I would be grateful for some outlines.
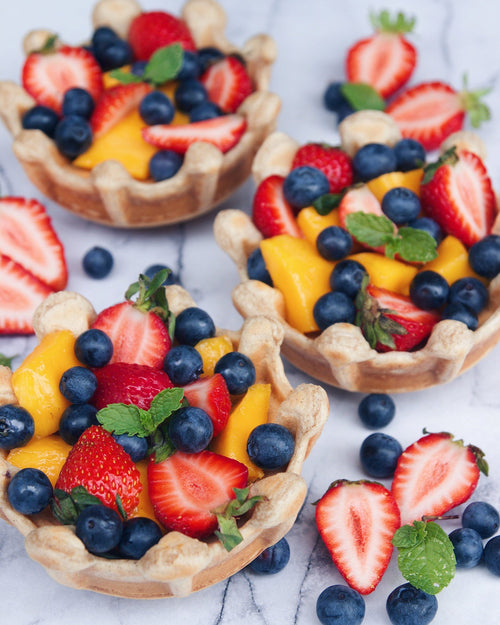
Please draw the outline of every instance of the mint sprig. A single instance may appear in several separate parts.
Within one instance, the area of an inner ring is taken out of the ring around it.
[[[249,493],[249,487],[241,489],[237,488],[232,488],[235,495],[235,499],[233,499],[220,510],[214,511],[217,517],[218,525],[219,529],[214,532],[226,550],[230,551],[240,543],[242,542],[243,538],[237,526],[237,518],[245,514],[253,508],[264,497],[258,496],[248,497]]]
[[[116,69],[110,72],[110,76],[123,84],[127,84],[145,82],[149,82],[155,86],[159,86],[167,82],[176,78],[182,66],[184,53],[182,46],[178,42],[170,45],[160,48],[152,55],[144,70],[142,76],[138,76],[130,72],[125,72],[120,69]]]
[[[141,273],[138,280],[130,285],[125,293],[125,298],[133,303],[134,307],[143,312],[153,312],[162,319],[168,328],[169,334],[172,339],[175,328],[175,317],[169,308],[168,302],[165,291],[164,284],[169,274],[171,273],[169,269],[162,269],[151,278]]]
[[[346,189],[339,193],[328,193],[321,196],[314,201],[312,205],[315,209],[318,214],[324,216],[329,214],[333,210],[339,206],[342,199],[347,191]]]
[[[12,362],[15,357],[15,356],[10,357],[5,355],[2,353],[0,353],[0,366],[6,366],[10,368],[12,368]]]
[[[346,82],[341,86],[340,90],[342,94],[352,107],[356,111],[369,109],[374,110],[384,111],[386,107],[385,101],[371,85],[363,83],[354,83]]]
[[[60,489],[54,489],[54,496],[51,505],[52,512],[55,518],[63,525],[74,525],[79,515],[83,510],[91,505],[102,504],[101,500],[87,491],[85,487],[81,486],[76,486],[68,493]]]

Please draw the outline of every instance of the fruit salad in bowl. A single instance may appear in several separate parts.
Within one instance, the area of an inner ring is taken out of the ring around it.
[[[284,333],[274,319],[261,316],[247,319],[239,332],[217,329],[209,315],[178,285],[162,286],[165,271],[150,279],[143,275],[127,291],[125,300],[96,313],[88,299],[65,290],[51,295],[38,307],[33,323],[40,342],[15,371],[0,367],[0,517],[17,528],[25,537],[26,551],[63,585],[129,598],[184,596],[230,577],[280,540],[292,526],[306,496],[306,484],[299,472],[328,416],[328,401],[324,389],[308,383],[292,389],[285,376],[278,349]]]
[[[159,226],[189,220],[216,207],[248,178],[255,153],[267,135],[273,131],[280,106],[279,98],[267,90],[276,53],[275,42],[265,34],[255,35],[238,50],[225,36],[226,14],[214,0],[187,0],[180,18],[164,11],[144,11],[135,0],[100,0],[92,12],[93,29],[87,42],[78,45],[62,43],[57,34],[46,30],[31,31],[24,39],[25,60],[20,85],[8,81],[0,82],[0,116],[13,136],[13,150],[31,181],[48,197],[70,211],[92,221],[113,226],[133,228]]]

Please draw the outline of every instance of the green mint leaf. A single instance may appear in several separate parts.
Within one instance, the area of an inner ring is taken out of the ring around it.
[[[115,69],[110,72],[110,77],[111,77],[117,80],[122,84],[131,84],[138,83],[142,82],[142,77],[136,75],[131,72],[126,72],[120,69]]]
[[[393,238],[387,241],[385,247],[384,251],[385,255],[389,258],[394,259],[396,255],[400,252],[400,248],[401,240],[399,237],[395,236]]]
[[[168,428],[165,423],[162,428],[161,425],[152,435],[150,439],[150,446],[148,450],[148,455],[154,455],[155,463],[158,463],[164,460],[174,453],[176,450],[169,438],[168,433]]]
[[[243,538],[238,528],[234,517],[227,518],[224,514],[217,514],[218,526],[219,529],[214,533],[228,552],[242,542]]]
[[[377,247],[385,244],[393,238],[394,234],[394,223],[384,216],[380,216],[362,212],[357,212],[347,215],[346,220],[346,228],[355,239],[372,247]]]
[[[55,33],[51,35],[48,35],[46,40],[42,46],[36,52],[43,54],[49,54],[55,52],[56,48],[55,47],[58,37]]]
[[[54,489],[54,496],[51,507],[54,515],[59,522],[64,525],[74,525],[80,513],[88,506],[102,503],[97,497],[91,494],[82,486],[78,486],[73,488],[69,494],[61,489]]]
[[[400,242],[398,252],[402,259],[411,262],[429,262],[437,257],[437,241],[427,232],[409,227],[401,227],[398,232],[400,238]]]
[[[328,193],[321,196],[314,201],[312,205],[316,209],[317,213],[323,216],[327,215],[334,209],[338,207],[345,193],[346,192],[340,193]]]
[[[141,417],[141,409],[134,405],[128,405],[120,403],[110,404],[98,411],[96,417],[100,424],[109,432],[117,434],[121,434],[136,435],[142,437],[147,437],[150,433],[144,426]]]
[[[184,54],[182,46],[178,43],[177,43],[158,49],[152,56],[146,66],[143,76],[143,80],[149,81],[156,85],[160,85],[165,83],[170,80],[174,79],[178,74],[181,68]]]
[[[13,360],[16,356],[9,357],[4,355],[5,354],[0,353],[0,366],[6,366],[10,368],[12,367],[12,362]]]
[[[127,519],[127,514],[125,510],[120,496],[117,492],[115,500],[117,508],[118,511],[123,520],[126,521]]]
[[[231,500],[226,504],[214,511],[217,517],[219,529],[215,533],[227,551],[231,550],[243,540],[236,523],[236,518],[245,514],[264,498],[259,496],[248,497],[249,493],[249,487],[241,489],[233,488],[235,498]]]
[[[147,436],[151,435],[156,429],[156,426],[150,412],[142,409],[138,409],[139,411],[139,416],[141,424]]]
[[[149,411],[155,428],[164,422],[172,413],[180,408],[184,395],[184,389],[175,387],[162,390],[152,400]]]
[[[425,536],[426,530],[426,523],[421,521],[417,521],[412,524],[407,524],[399,528],[395,533],[392,540],[392,545],[399,549],[407,549],[415,547],[417,544],[421,543]]]
[[[352,83],[346,82],[341,87],[341,93],[356,111],[369,109],[374,110],[384,111],[386,107],[386,104],[384,100],[377,92],[374,88],[367,84],[363,83]]]

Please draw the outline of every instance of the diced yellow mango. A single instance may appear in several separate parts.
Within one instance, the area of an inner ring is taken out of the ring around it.
[[[335,263],[325,260],[308,240],[298,238],[285,234],[266,239],[261,242],[260,247],[267,267],[273,281],[274,286],[280,290],[284,296],[286,312],[286,318],[289,324],[302,333],[313,332],[319,329],[314,319],[313,312],[314,305],[320,297],[331,290],[329,279]]]
[[[119,80],[111,76],[111,70],[102,74],[103,86],[105,90],[109,89],[120,84]],[[118,69],[123,72],[129,72],[131,67],[130,65],[125,65]]]
[[[34,434],[35,438],[43,438],[58,431],[60,418],[63,412],[70,403],[61,393],[59,389],[59,384],[62,374],[71,367],[81,365],[74,353],[75,336],[67,329],[47,334],[12,375],[12,385],[19,404],[31,414],[34,420],[35,428]]]
[[[29,441],[25,446],[13,449],[9,453],[7,457],[7,461],[18,468],[33,468],[38,469],[45,473],[54,487],[62,467],[72,447],[65,442],[57,435],[51,435],[44,438]]]
[[[370,282],[376,286],[382,288],[405,295],[409,295],[409,286],[418,269],[414,266],[398,260],[389,258],[381,254],[373,252],[362,252],[348,257],[357,261],[364,266],[370,277]]]
[[[222,431],[213,441],[211,447],[214,452],[239,461],[246,465],[249,471],[249,480],[253,481],[262,477],[265,473],[252,462],[248,456],[246,448],[249,435],[257,426],[267,422],[271,388],[270,384],[253,384],[248,390],[241,400],[233,409],[226,425]]]
[[[194,346],[201,356],[203,361],[203,372],[202,377],[205,377],[214,375],[214,368],[220,358],[226,354],[233,351],[232,343],[228,337],[224,336],[205,338],[203,339]]]
[[[297,216],[297,223],[304,236],[311,244],[315,246],[317,237],[321,231],[330,226],[340,226],[340,223],[337,209],[333,209],[328,215],[320,215],[313,206],[301,209]]]
[[[422,266],[421,271],[426,270],[431,270],[436,272],[446,279],[450,285],[457,280],[464,277],[474,277],[480,280],[484,283],[488,283],[475,273],[471,267],[468,260],[468,250],[460,240],[452,235],[448,235],[442,240],[437,249],[438,257]]]
[[[376,197],[381,204],[384,195],[390,190],[397,187],[405,187],[411,190],[419,196],[420,196],[420,185],[423,175],[423,169],[416,169],[406,172],[399,172],[397,171],[384,174],[376,178],[371,180],[366,183],[368,187]]]
[[[128,514],[129,518],[136,517],[146,517],[158,522],[151,503],[148,490],[147,469],[149,462],[148,460],[142,460],[135,464],[140,474],[140,480],[142,485],[142,489],[139,495],[139,501],[137,506],[133,511]]]

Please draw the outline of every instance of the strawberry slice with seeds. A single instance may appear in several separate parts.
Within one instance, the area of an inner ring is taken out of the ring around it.
[[[91,118],[90,122],[94,137],[98,137],[104,134],[110,129],[138,107],[143,97],[153,90],[149,84],[142,83],[123,84],[117,85],[106,90],[97,102]]]
[[[426,516],[439,516],[467,500],[475,489],[481,472],[488,474],[488,467],[481,450],[471,445],[465,445],[462,440],[454,440],[451,434],[443,432],[427,434],[411,445],[403,452],[398,461],[392,484],[392,491],[401,513],[401,524],[407,524]]]
[[[242,103],[253,91],[253,85],[250,77],[247,72],[243,63],[233,56],[228,56],[210,65],[200,78],[200,80],[207,90],[209,99],[216,104],[226,113],[234,113]]]
[[[346,480],[339,480],[334,482],[316,505],[316,523],[320,534],[338,570],[350,586],[362,594],[369,594],[375,589],[387,567],[393,550],[391,541],[395,532],[400,526],[400,515],[396,502],[391,494],[385,487],[378,483],[366,481],[351,482]]]
[[[163,11],[151,11],[142,13],[135,17],[131,22],[128,34],[128,40],[132,48],[134,56],[137,60],[149,60],[153,53],[160,48],[176,43],[179,43],[185,50],[196,51],[196,47],[188,27],[183,21],[171,14]]]
[[[340,148],[324,144],[312,143],[308,143],[299,148],[294,157],[292,164],[292,169],[304,166],[309,166],[314,167],[322,171],[326,176],[330,184],[330,193],[339,193],[352,184],[353,178],[352,162],[350,157]]]
[[[183,155],[194,142],[207,142],[218,148],[223,154],[236,145],[244,133],[247,125],[245,118],[237,114],[233,114],[187,124],[174,126],[162,124],[143,128],[142,135],[145,141],[159,148],[171,150]]]
[[[281,234],[288,234],[297,237],[303,236],[296,222],[293,209],[284,197],[283,188],[284,177],[273,175],[262,180],[257,189],[253,201],[252,218],[254,223],[257,228],[265,238]]]
[[[215,437],[225,426],[228,420],[232,405],[229,392],[225,380],[221,374],[215,374],[212,376],[198,379],[184,387],[184,395],[190,405],[204,410],[209,416],[213,425],[213,436]]]

